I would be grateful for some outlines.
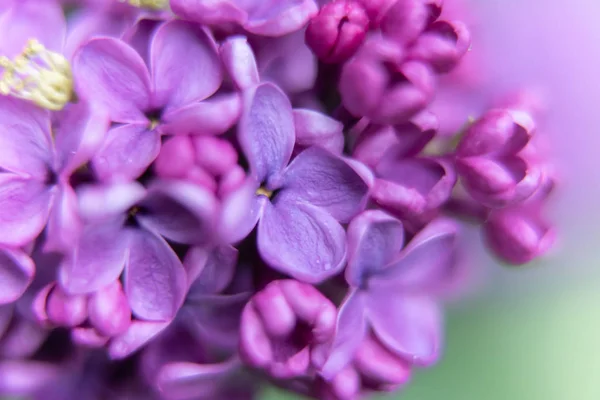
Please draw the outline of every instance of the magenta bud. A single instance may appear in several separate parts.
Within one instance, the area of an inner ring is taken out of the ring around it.
[[[471,41],[470,33],[465,24],[459,21],[437,21],[427,28],[425,32],[421,34],[409,51],[409,57],[428,62],[437,73],[446,73],[452,70],[459,62],[466,53],[469,48]]]
[[[335,306],[315,288],[311,285],[292,280],[281,280],[272,282],[254,296],[246,306],[242,314],[240,340],[240,352],[245,362],[253,367],[266,370],[273,377],[283,379],[305,376],[313,367],[312,354],[315,349],[327,343],[334,335],[337,312]]]
[[[154,163],[154,170],[157,175],[162,178],[167,178],[180,179],[185,177],[189,169],[194,165],[195,159],[194,148],[190,136],[175,136],[167,140],[162,144],[160,153]]]
[[[382,19],[380,27],[384,35],[398,42],[405,43],[409,43],[416,39],[425,29],[431,18],[431,10],[424,0],[397,0],[392,7],[389,8]]]
[[[50,322],[58,326],[71,327],[79,325],[85,321],[87,317],[87,297],[83,295],[69,295],[56,284],[48,296],[46,306],[46,313]]]
[[[354,360],[355,367],[360,374],[364,383],[370,387],[379,390],[383,390],[391,388],[396,389],[400,386],[406,384],[411,376],[411,372],[410,363],[386,349],[378,339],[371,333],[365,337],[356,354]]]
[[[221,178],[219,185],[218,194],[220,198],[223,198],[234,191],[238,188],[244,183],[246,178],[246,174],[244,170],[241,166],[237,165],[232,168],[224,175]]]
[[[352,56],[363,42],[369,25],[369,19],[363,7],[359,2],[350,0],[335,0],[324,5],[316,16],[311,19],[306,30],[305,39],[307,44],[314,52],[320,60],[329,63],[338,63],[343,62]]]
[[[116,281],[111,284],[99,290],[90,296],[88,307],[89,321],[98,332],[105,336],[115,336],[126,331],[131,323],[131,313],[127,298],[119,281]]]
[[[519,265],[527,263],[547,252],[555,244],[556,237],[554,229],[542,220],[537,211],[525,208],[517,209],[503,209],[492,212],[483,226],[486,242],[498,258],[513,265]]]
[[[194,166],[188,170],[185,176],[185,179],[191,182],[203,187],[213,193],[217,188],[217,184],[215,178],[208,172],[203,168],[199,166]]]
[[[225,140],[216,137],[208,136],[197,136],[192,139],[195,152],[195,163],[217,178],[225,174],[237,164],[238,156],[236,151],[232,144]]]
[[[523,201],[532,194],[539,186],[543,178],[543,166],[534,160],[535,155],[529,143],[534,131],[534,122],[527,112],[501,109],[495,109],[488,112],[467,130],[457,148],[456,153],[456,165],[464,186],[469,195],[484,205],[493,208],[503,207]]]

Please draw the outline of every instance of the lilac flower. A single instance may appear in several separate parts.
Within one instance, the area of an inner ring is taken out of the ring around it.
[[[421,365],[431,365],[438,359],[441,346],[441,313],[433,295],[443,287],[446,277],[451,274],[454,263],[454,248],[457,231],[455,225],[447,220],[436,220],[428,225],[414,237],[403,250],[404,234],[403,226],[399,221],[380,211],[370,210],[362,213],[352,221],[348,229],[348,237],[350,252],[346,278],[351,288],[339,311],[335,338],[328,353],[321,354],[321,375],[327,380],[332,378],[351,361],[368,330],[372,330],[374,334],[389,351],[412,364]]]
[[[353,55],[364,40],[369,23],[369,19],[364,9],[360,3],[350,0],[345,0],[341,1],[335,1],[325,4],[321,9],[318,15],[312,18],[306,30],[306,41],[309,46],[322,61],[331,63],[334,62],[344,62]]]
[[[74,66],[75,76],[83,77],[78,83],[78,92],[97,106],[106,110],[112,121],[120,124],[110,130],[103,145],[91,162],[97,175],[103,181],[137,179],[158,155],[160,148],[160,138],[162,134],[187,134],[191,133],[218,134],[228,129],[237,118],[239,110],[239,100],[237,96],[220,98],[213,101],[201,102],[219,88],[223,76],[214,41],[205,31],[191,24],[179,20],[161,24],[152,37],[149,52],[150,74],[140,55],[129,45],[121,40],[104,37],[94,38],[82,47],[75,57]],[[200,125],[203,131],[195,132]]]
[[[0,242],[9,246],[20,246],[32,241],[43,230],[47,223],[50,230],[48,248],[59,249],[72,241],[77,234],[78,228],[74,193],[69,183],[69,178],[73,172],[87,161],[99,145],[106,129],[107,121],[100,115],[91,114],[84,103],[70,106],[60,114],[56,115],[56,122],[51,126],[50,114],[28,103],[8,98],[0,98],[0,109],[2,113],[2,120],[0,124],[0,169],[0,202],[3,206],[0,215],[2,226],[0,230]]]
[[[216,205],[213,196],[200,187],[183,182],[155,182],[146,189],[136,183],[86,187],[79,191],[80,212],[88,222],[75,246],[62,263],[59,275],[60,284],[71,295],[93,294],[97,296],[123,274],[126,303],[114,298],[119,292],[106,293],[118,307],[127,305],[137,320],[132,322],[128,330],[111,342],[110,352],[113,357],[124,357],[162,329],[173,319],[183,302],[187,290],[186,275],[182,263],[163,237],[176,242],[191,244],[207,242]],[[102,337],[102,324],[93,326]]]
[[[271,36],[281,36],[301,29],[312,16],[317,13],[318,8],[314,0],[302,0],[298,1],[286,0],[252,0],[248,1],[236,0],[171,0],[170,4],[174,13],[180,17],[202,24],[220,26],[225,26],[233,24],[240,26],[247,31],[258,35]]]
[[[310,285],[291,280],[281,280],[272,282],[254,296],[246,306],[242,315],[241,326],[240,352],[245,362],[254,367],[264,369],[273,377],[287,379],[304,376],[314,369],[313,358],[315,353],[331,339],[335,328],[336,310],[334,305],[317,290]]]
[[[250,175],[244,186],[224,200],[222,227],[225,239],[233,242],[243,239],[258,222],[257,244],[260,255],[270,266],[297,279],[308,282],[319,282],[339,272],[343,266],[346,252],[345,233],[339,221],[346,222],[364,207],[369,188],[359,174],[346,161],[321,148],[312,147],[302,152],[289,163],[295,139],[293,114],[289,100],[276,86],[266,83],[246,92],[244,109],[238,132],[238,139],[250,165]]]
[[[532,146],[528,146],[535,130],[534,122],[529,113],[523,111],[507,109],[494,109],[489,111],[481,118],[470,126],[462,138],[456,150],[456,161],[457,169],[466,190],[477,201],[489,207],[497,208],[520,202],[530,196],[539,186],[543,176],[543,168],[534,155]]]

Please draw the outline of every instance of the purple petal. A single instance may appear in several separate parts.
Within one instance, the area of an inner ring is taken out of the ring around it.
[[[135,216],[142,226],[159,234],[170,240],[182,243],[191,244],[205,243],[211,239],[211,232],[214,228],[214,216],[217,210],[217,201],[212,194],[200,186],[182,181],[161,181],[154,181],[149,187],[145,199],[139,204],[143,211]]]
[[[366,298],[366,306],[368,318],[375,334],[389,350],[416,364],[426,366],[430,365],[438,359],[442,344],[442,316],[439,308],[435,302],[429,298],[412,295],[399,295],[395,292],[384,290],[374,290],[369,292]]]
[[[109,336],[115,336],[124,333],[129,327],[131,323],[131,313],[128,302],[120,282],[117,280],[111,284],[97,291],[89,298],[88,309],[89,323],[102,335]]]
[[[133,314],[143,320],[165,321],[172,319],[183,302],[187,286],[185,270],[176,255],[167,242],[155,234],[139,229],[129,230],[129,257],[125,271],[125,289]]]
[[[236,123],[240,116],[241,112],[241,100],[238,93],[218,96],[202,102],[189,104],[183,107],[172,109],[164,114],[162,118],[161,130],[164,134],[183,135],[192,134],[215,135],[224,133],[228,130]]]
[[[457,243],[458,227],[455,222],[447,219],[437,219],[429,224],[417,234],[395,260],[391,262],[387,268],[383,270],[377,275],[372,277],[371,284],[377,287],[390,286],[396,288],[401,287],[421,290],[435,288],[443,284],[455,270],[455,255]]]
[[[69,105],[62,111],[56,115],[56,119],[53,125],[53,132],[56,151],[57,163],[56,169],[62,176],[67,177],[78,168],[88,162],[101,145],[104,138],[109,127],[109,121],[106,115],[92,110],[84,101],[78,103]]]
[[[58,252],[68,251],[77,240],[82,228],[78,213],[78,208],[77,198],[73,190],[70,186],[62,184],[58,188],[53,206],[50,212],[47,227],[46,241],[44,243],[44,251],[56,251]]]
[[[22,179],[12,174],[4,173],[0,175],[0,209],[0,243],[12,246],[21,246],[33,240],[43,229],[47,220],[53,197],[53,191],[41,181]]]
[[[273,84],[266,83],[257,86],[255,90],[248,90],[244,96],[244,108],[238,130],[238,139],[250,165],[251,170],[259,183],[272,179],[277,179],[289,161],[293,149],[295,137],[291,103],[285,94]]]
[[[10,303],[20,298],[31,282],[32,282],[35,271],[35,266],[31,258],[24,253],[18,250],[2,249],[0,252],[0,305]]]
[[[26,358],[32,356],[41,346],[48,336],[49,331],[40,326],[39,323],[35,322],[29,320],[15,315],[8,329],[0,341],[0,358]]]
[[[364,207],[367,199],[368,187],[361,177],[342,159],[318,147],[312,147],[302,152],[296,157],[285,171],[283,185],[285,191],[297,199],[321,208],[327,211],[335,218],[342,222],[347,222]]]
[[[233,278],[235,271],[238,258],[238,252],[234,247],[226,245],[222,245],[214,248],[209,251],[201,247],[195,247],[189,250],[184,261],[184,266],[188,272],[188,280],[191,285],[189,290],[188,299],[194,299],[196,295],[204,295],[221,293],[229,285]]]
[[[4,335],[8,328],[12,319],[14,310],[13,304],[9,304],[5,305],[0,305],[0,338]]]
[[[50,131],[50,116],[48,112],[26,102],[2,96],[0,100],[0,169],[44,180],[49,169],[52,165],[53,159]]]
[[[296,145],[306,148],[315,145],[319,146],[335,154],[341,154],[344,147],[343,124],[336,120],[316,111],[305,109],[296,109],[293,111],[296,137]]]
[[[176,15],[184,19],[192,20],[201,24],[214,25],[234,23],[242,24],[247,18],[247,12],[238,6],[238,1],[233,0],[171,0],[170,4],[171,8]]]
[[[248,21],[244,24],[244,28],[248,31],[255,34],[267,36],[282,36],[297,31],[303,27],[312,16],[316,15],[318,11],[318,7],[314,0],[281,0],[277,1],[264,1],[257,4],[249,13]]]
[[[61,6],[57,2],[47,1],[42,2],[28,1],[11,1],[8,9],[3,12],[0,18],[0,37],[5,38],[11,38],[10,40],[6,39],[0,42],[0,54],[12,58],[21,53],[26,45],[26,41],[31,38],[36,38],[49,50],[60,53],[62,49],[66,31],[66,22]]]
[[[228,243],[236,243],[247,237],[254,228],[260,217],[262,216],[264,207],[268,201],[265,196],[257,196],[258,183],[250,176],[240,187],[230,193],[223,199],[220,216],[220,221],[218,225],[220,229],[220,234],[223,240]]]
[[[92,39],[82,46],[75,56],[73,65],[74,73],[78,87],[77,92],[83,97],[107,112],[113,122],[145,122],[146,118],[143,113],[147,110],[150,104],[150,79],[148,71],[143,61],[137,52],[121,40],[105,37]]]
[[[214,40],[208,35],[206,31],[194,24],[179,20],[175,20],[166,23],[157,29],[152,39],[150,52],[152,77],[154,82],[154,107],[160,107],[165,106],[170,109],[184,105],[207,98],[218,89],[223,79],[221,65]]]
[[[106,345],[110,338],[106,336],[104,336],[94,328],[92,328],[85,326],[78,326],[71,329],[71,334],[70,336],[72,341],[77,344],[89,348],[101,348]]]
[[[146,191],[144,187],[137,182],[129,182],[127,183],[119,183],[107,185],[87,185],[79,188],[77,193],[79,202],[78,210],[83,219],[91,221],[96,221],[117,220],[127,213],[131,208],[145,197]]]
[[[343,267],[346,256],[346,239],[344,229],[330,214],[320,208],[290,198],[286,198],[280,194],[276,204],[267,203],[264,210],[264,214],[258,224],[258,236],[257,243],[261,257],[273,268],[299,280],[310,283],[318,283],[340,272]]]
[[[87,226],[82,233],[76,246],[63,260],[60,267],[59,277],[61,285],[70,293],[77,294],[92,293],[112,283],[120,276],[126,262],[127,237],[124,233],[120,224],[111,223]]]
[[[113,182],[118,181],[127,181],[135,179],[139,177],[157,157],[160,150],[160,133],[156,130],[149,130],[147,124],[128,124],[113,128],[107,132],[106,138],[102,147],[95,155],[92,161],[92,165],[96,174],[100,180]]]
[[[247,38],[242,36],[232,36],[223,42],[220,48],[220,54],[226,69],[237,87],[242,90],[258,84],[260,81],[256,60],[252,49],[248,43]]]
[[[364,338],[367,332],[367,327],[365,321],[364,298],[361,292],[354,291],[348,295],[340,307],[337,320],[335,337],[323,359],[321,365],[319,372],[324,379],[330,380],[350,363]]]
[[[125,358],[143,346],[149,341],[165,329],[171,322],[159,322],[133,321],[127,331],[123,334],[113,339],[110,344],[108,350],[109,356],[113,359],[121,359]]]
[[[3,360],[0,364],[0,392],[4,393],[20,395],[30,395],[43,388],[55,381],[60,375],[63,372],[61,368],[54,364],[50,363],[27,360]]]
[[[362,213],[352,220],[347,230],[349,257],[346,273],[346,279],[351,286],[360,287],[370,277],[388,265],[393,258],[399,254],[404,244],[404,231],[402,222],[379,210],[369,210]]]

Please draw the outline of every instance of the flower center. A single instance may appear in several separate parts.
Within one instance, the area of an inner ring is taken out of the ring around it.
[[[265,196],[270,199],[272,196],[274,192],[265,188],[261,186],[261,187],[258,188],[256,192],[257,195],[261,195]]]
[[[167,0],[119,0],[123,2],[127,2],[131,5],[135,7],[144,8],[155,10],[162,10],[167,8],[169,1]]]
[[[47,50],[41,43],[34,39],[29,39],[22,53],[17,56],[12,60],[4,56],[0,57],[0,65],[4,70],[0,78],[0,93],[6,95],[30,101],[42,108],[54,111],[62,110],[73,97],[73,79],[69,63],[63,55]]]

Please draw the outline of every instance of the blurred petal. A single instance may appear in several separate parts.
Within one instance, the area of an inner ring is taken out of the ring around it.
[[[68,251],[77,240],[81,230],[81,222],[79,218],[78,211],[77,197],[73,190],[70,186],[62,184],[58,188],[54,202],[49,215],[46,239],[44,243],[44,250],[61,252]]]
[[[118,280],[95,292],[89,299],[88,308],[89,323],[101,334],[109,337],[118,335],[124,333],[129,327],[131,323],[131,313],[127,299],[120,282]]]
[[[10,303],[18,299],[25,291],[33,279],[35,271],[35,266],[31,258],[24,253],[18,250],[0,249],[0,305]]]
[[[234,275],[238,258],[238,250],[231,246],[227,245],[221,245],[209,250],[201,247],[195,247],[189,250],[185,256],[184,265],[188,274],[190,285],[189,293],[186,299],[193,300],[197,294],[201,297],[205,295],[221,293],[229,284],[232,280]]]
[[[247,91],[244,96],[244,108],[238,130],[238,139],[250,165],[251,171],[260,183],[279,176],[289,161],[293,148],[295,138],[291,103],[285,94],[273,84],[266,83],[260,85],[254,90]]]
[[[214,228],[214,217],[217,210],[217,202],[213,195],[200,186],[182,181],[156,181],[149,185],[146,197],[139,204],[142,210],[135,216],[142,226],[176,242],[190,244],[196,244],[208,242],[211,238],[211,233]]]
[[[197,22],[201,24],[216,25],[229,23],[233,22],[241,24],[247,19],[247,12],[238,6],[237,1],[233,0],[171,0],[170,5],[174,13],[179,17]],[[253,4],[253,1],[248,4]]]
[[[296,109],[293,111],[296,136],[296,145],[304,147],[309,147],[314,145],[319,146],[335,154],[341,154],[344,147],[343,124],[336,120],[316,111],[305,109]]]
[[[113,359],[122,359],[132,354],[165,329],[171,322],[159,322],[133,321],[125,333],[111,340],[108,350],[109,356]]]
[[[148,71],[143,61],[137,52],[123,41],[107,37],[93,38],[82,46],[74,58],[73,68],[79,94],[94,105],[100,106],[102,110],[107,112],[113,122],[142,122],[146,120],[143,112],[147,110],[150,103],[150,79]],[[80,76],[84,79],[76,79]]]
[[[428,298],[408,295],[401,295],[385,290],[371,290],[366,297],[366,307],[368,318],[375,334],[389,350],[405,358],[412,363],[427,366],[437,361],[441,350],[443,333],[442,328],[443,323],[440,309],[434,301]]]
[[[3,173],[0,177],[0,211],[0,243],[13,246],[21,246],[33,240],[43,229],[46,223],[53,198],[53,191],[43,182],[31,179],[22,179],[13,174]]]
[[[215,43],[205,30],[195,24],[179,20],[174,20],[161,25],[156,31],[152,39],[150,52],[152,77],[154,81],[154,107],[161,107],[165,106],[170,109],[205,99],[218,89],[222,80],[221,66]]]
[[[346,270],[346,279],[351,286],[361,287],[366,280],[387,266],[392,259],[399,254],[404,244],[404,231],[402,222],[379,210],[369,210],[360,214],[352,220],[347,230],[349,258]]]
[[[267,203],[262,217],[259,222],[257,244],[262,259],[275,269],[301,281],[311,283],[318,283],[340,272],[344,265],[346,254],[346,239],[344,229],[329,213],[315,206],[280,196],[275,205]]]
[[[255,34],[267,36],[280,36],[297,31],[303,27],[308,21],[313,16],[318,13],[318,6],[314,0],[280,0],[276,1],[263,1],[259,3],[251,10],[247,21],[243,27],[248,31]]]
[[[78,207],[80,215],[87,220],[100,221],[118,218],[128,212],[130,208],[143,199],[147,193],[145,189],[139,182],[130,182],[105,185],[98,184],[83,186],[77,192],[79,203]]]
[[[58,366],[51,363],[39,362],[27,360],[2,360],[0,363],[0,392],[9,394],[20,395],[30,395],[50,384],[56,380],[63,371]]]
[[[220,48],[220,54],[226,69],[238,88],[243,90],[252,86],[257,85],[260,81],[256,60],[252,49],[248,43],[247,38],[243,36],[232,36],[224,41]]]
[[[312,147],[302,152],[291,162],[284,175],[283,187],[287,193],[292,194],[295,198],[326,210],[335,218],[342,222],[347,222],[364,207],[367,199],[368,187],[361,177],[342,159],[318,147]]]
[[[140,229],[131,229],[129,233],[129,256],[125,271],[125,289],[132,311],[136,317],[147,320],[164,321],[172,319],[183,302],[187,288],[185,271],[177,256],[165,240],[154,234]]]
[[[128,181],[133,180],[139,177],[157,157],[161,146],[160,137],[160,133],[156,130],[149,130],[147,124],[128,124],[113,128],[107,132],[106,138],[103,145],[95,155],[92,161],[92,165],[96,174],[100,180],[113,182],[118,181]]]

